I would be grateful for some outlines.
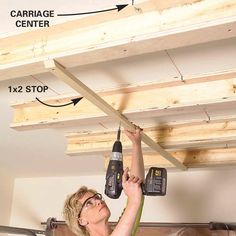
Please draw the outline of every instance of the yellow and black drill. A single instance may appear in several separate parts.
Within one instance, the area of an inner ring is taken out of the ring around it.
[[[115,199],[119,198],[123,189],[122,186],[123,165],[122,144],[120,140],[120,135],[121,131],[119,126],[117,135],[117,139],[113,145],[112,152],[110,158],[109,164],[107,170],[106,175],[105,194],[109,197]],[[166,194],[167,180],[167,172],[165,168],[151,167],[146,175],[145,182],[141,184],[143,194],[150,196],[163,196]]]
[[[122,144],[120,140],[120,135],[121,131],[119,126],[119,128],[117,134],[117,138],[114,144],[113,145],[112,152],[110,158],[109,164],[107,170],[106,175],[105,194],[109,197],[115,199],[119,198],[121,194],[122,190],[122,185],[123,165],[122,145]]]

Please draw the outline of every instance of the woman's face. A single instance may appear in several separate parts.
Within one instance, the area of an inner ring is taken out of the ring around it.
[[[98,193],[96,194],[89,192],[88,192],[79,200],[82,204],[82,207],[80,212],[78,216],[78,218],[84,219],[86,221],[90,224],[95,224],[101,221],[105,221],[104,220],[108,221],[108,219],[110,216],[110,211],[106,204],[102,198],[102,195]]]

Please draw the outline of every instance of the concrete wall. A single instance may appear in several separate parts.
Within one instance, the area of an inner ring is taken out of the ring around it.
[[[236,168],[220,168],[222,169],[198,170],[190,170],[186,172],[168,172],[168,191],[166,197],[146,197],[144,210],[143,212],[142,221],[147,222],[206,222],[213,221],[236,222],[236,183]],[[40,228],[40,222],[44,221],[49,217],[55,217],[59,220],[63,219],[61,213],[64,200],[69,193],[77,190],[79,186],[84,185],[94,188],[103,193],[104,187],[104,176],[100,175],[98,176],[89,176],[57,178],[38,178],[16,179],[13,199],[13,203],[11,219],[11,225],[22,227]],[[106,199],[109,206],[112,211],[111,220],[116,222],[125,204],[125,197],[123,196],[117,200]]]

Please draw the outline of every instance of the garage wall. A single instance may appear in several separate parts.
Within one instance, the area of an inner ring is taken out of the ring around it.
[[[5,173],[1,170],[0,171],[0,225],[9,225],[11,213],[12,200],[14,185],[14,179],[10,176]]]
[[[221,169],[199,170],[190,170],[186,172],[173,171],[168,173],[168,192],[166,197],[146,197],[144,210],[142,220],[144,222],[206,222],[213,221],[236,222],[236,190],[235,186],[236,178],[236,168],[219,168]],[[55,217],[59,220],[62,220],[61,210],[67,194],[74,191],[83,184],[92,187],[96,188],[99,192],[103,192],[104,186],[104,175],[90,176],[50,178],[32,178],[16,179],[15,183],[11,221],[11,225],[23,227],[40,228],[40,222],[44,221],[49,217]],[[112,210],[111,221],[116,221],[120,214],[125,203],[125,198],[123,195],[120,199],[116,200],[107,199],[108,204]]]

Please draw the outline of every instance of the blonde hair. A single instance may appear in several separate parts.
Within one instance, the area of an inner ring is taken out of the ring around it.
[[[78,224],[78,215],[81,209],[82,205],[80,201],[79,200],[88,192],[90,192],[94,194],[97,193],[96,191],[92,189],[88,189],[86,186],[82,186],[78,191],[68,196],[64,204],[63,215],[66,222],[66,223],[72,232],[79,236],[89,236],[89,234],[85,227]]]

